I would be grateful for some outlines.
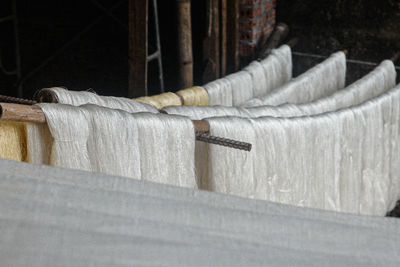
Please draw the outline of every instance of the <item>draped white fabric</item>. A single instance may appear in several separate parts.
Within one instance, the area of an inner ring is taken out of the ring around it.
[[[241,266],[250,264],[254,266],[399,266],[400,221],[396,219],[336,213],[263,201],[251,200],[208,192],[174,187],[95,173],[0,160],[0,256],[4,266],[148,266],[152,265],[173,266]]]

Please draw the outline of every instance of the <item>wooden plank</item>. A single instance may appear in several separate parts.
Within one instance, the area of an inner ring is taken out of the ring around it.
[[[193,63],[192,40],[191,15],[191,4],[190,0],[177,0],[178,27],[178,36],[179,64],[179,68],[178,89],[182,89],[190,87],[193,85]]]
[[[148,64],[147,66],[148,46],[148,0],[129,0],[129,56],[129,91],[128,93],[129,97],[136,97],[148,95],[147,80]]]
[[[219,0],[206,0],[206,14],[207,12],[206,21],[206,34],[205,38],[203,42],[203,62],[205,62],[203,74],[203,83],[205,83],[219,78],[220,68],[220,58],[219,47],[220,43],[219,30]]]
[[[239,0],[227,0],[227,38],[229,41],[227,44],[227,72],[230,73],[237,71],[239,68],[240,61],[239,50]]]
[[[220,16],[221,20],[220,24],[221,36],[221,75],[222,77],[226,75],[227,59],[227,0],[220,0],[220,8],[221,14]]]

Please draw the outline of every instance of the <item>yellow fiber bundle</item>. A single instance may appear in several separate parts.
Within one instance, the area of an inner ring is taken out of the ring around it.
[[[26,161],[26,154],[27,149],[26,140],[26,129],[24,124],[16,122],[0,121],[0,158],[19,161]]]
[[[170,92],[169,92],[149,97],[143,97],[135,98],[136,101],[152,105],[158,109],[162,109],[163,107],[170,106],[181,106],[182,102],[179,96],[174,93]]]
[[[209,97],[207,91],[202,87],[198,86],[194,86],[194,87],[189,88],[176,92],[176,94],[182,97],[184,106],[185,105],[202,106],[208,106],[209,104]]]

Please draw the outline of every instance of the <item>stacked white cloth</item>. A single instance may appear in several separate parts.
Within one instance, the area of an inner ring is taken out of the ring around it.
[[[195,136],[193,123],[188,118],[161,114],[143,113],[129,113],[125,111],[92,105],[85,105],[78,107],[60,104],[40,104],[45,115],[52,139],[45,141],[51,143],[47,164],[62,167],[85,170],[123,176],[162,183],[197,188],[194,169],[194,152]]]
[[[0,226],[2,237],[0,243],[0,256],[4,266],[136,266],[158,265],[169,266],[241,266],[250,264],[254,266],[281,266],[285,265],[308,266],[378,266],[398,266],[400,262],[398,250],[400,242],[400,221],[396,219],[344,214],[304,208],[263,201],[251,200],[208,192],[162,185],[102,174],[0,160]]]
[[[246,102],[242,105],[247,107],[251,106],[270,105],[276,106],[281,104],[288,103],[298,104],[310,102],[331,94],[338,90],[343,89],[345,85],[346,63],[345,53],[341,52],[337,52],[321,63],[317,65],[301,75],[295,78],[286,84],[278,88],[272,92],[258,99],[253,99]]]

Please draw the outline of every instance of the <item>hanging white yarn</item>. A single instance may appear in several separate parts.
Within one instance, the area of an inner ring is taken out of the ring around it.
[[[400,105],[400,85],[387,93],[356,107],[314,116],[285,119],[272,117],[247,120],[243,118],[208,118],[211,128],[216,130],[215,135],[226,136],[240,140],[253,140],[253,151],[246,156],[232,155],[236,152],[223,151],[218,147],[210,145],[209,164],[209,184],[220,184],[216,188],[223,192],[231,193],[243,196],[251,196],[296,205],[340,211],[374,215],[383,215],[393,207],[393,199],[397,199],[399,189],[389,189],[395,184],[399,185],[399,175],[392,173],[389,169],[400,164],[398,157],[390,159],[388,155],[398,154],[398,146],[389,145],[400,141],[398,133],[393,133],[394,127],[385,126],[384,121],[395,124],[399,128],[398,116],[394,122],[394,113],[390,103],[394,103],[394,99],[399,100],[395,105]],[[255,186],[253,192],[245,182],[253,181]],[[384,167],[383,159],[389,162],[391,166]],[[236,170],[236,166],[241,166],[242,170]],[[253,180],[249,174],[254,173]],[[252,165],[247,161],[253,161]],[[235,187],[235,191],[229,189]],[[240,192],[240,188],[246,191]]]
[[[278,88],[288,82],[292,79],[292,57],[291,48],[287,45],[283,45],[276,49],[272,50],[270,55],[264,59],[260,62],[264,70],[264,74],[266,82],[266,84],[263,91],[257,91],[257,94],[260,94],[260,96],[265,95],[271,92],[275,89]],[[256,94],[254,97],[258,97]]]
[[[85,112],[82,108],[60,104],[39,104],[45,115],[48,127],[53,138],[53,142],[51,146],[50,155],[50,165],[90,171],[92,170],[87,149],[87,142],[89,135],[89,127]]]
[[[219,105],[228,106],[237,105],[254,97],[264,95],[277,88],[290,80],[292,76],[292,60],[290,47],[284,45],[279,48],[272,51],[270,55],[259,63],[255,61],[250,64],[245,70],[211,82],[203,86],[209,94],[209,106]],[[250,73],[250,77],[243,73],[244,71]],[[227,79],[231,79],[232,83],[228,83]],[[253,91],[253,83],[257,87]]]
[[[180,186],[196,188],[194,160],[194,150],[195,136],[193,123],[188,119],[184,117],[147,113],[136,113],[132,114],[121,110],[111,109],[94,105],[85,105],[78,107],[59,104],[39,104],[46,116],[50,131],[54,139],[52,146],[49,165],[93,171]]]
[[[309,102],[331,94],[336,91],[343,88],[345,84],[346,62],[345,54],[342,52],[337,52],[321,63],[279,88],[278,88],[271,93],[259,99],[253,99],[243,104],[243,106],[250,107],[248,106],[271,105],[279,105],[285,103],[290,103],[297,104]]]
[[[209,96],[209,105],[212,106],[216,105],[231,106],[233,105],[232,93],[232,89],[231,84],[229,81],[224,78],[221,78],[206,84],[204,87],[206,89]]]
[[[255,185],[254,183],[253,164],[254,151],[248,152],[221,146],[210,145],[208,159],[208,176],[199,178],[203,183],[207,189],[216,192],[230,194],[245,197],[253,198]],[[250,122],[246,119],[234,117],[221,117],[208,120],[210,124],[210,134],[216,136],[221,136],[235,140],[239,140],[250,143],[255,144],[256,139],[253,128]]]
[[[43,164],[50,165],[50,160],[51,148],[54,141],[47,124],[30,123],[26,123],[27,141],[27,162],[37,164]]]
[[[52,91],[56,96],[59,104],[67,104],[75,106],[80,106],[86,104],[94,104],[108,108],[119,109],[132,113],[139,112],[145,112],[158,113],[158,110],[154,107],[150,105],[126,98],[118,97],[104,96],[100,96],[94,93],[86,91],[72,91],[60,87],[46,88],[46,89]]]
[[[398,126],[398,122],[400,115],[400,96],[396,95],[393,89],[390,93],[392,94],[391,113],[391,117],[389,129],[391,138],[389,143],[390,157],[389,163],[390,191],[388,198],[389,207],[394,207],[396,202],[400,199],[400,181],[399,177],[400,169],[400,142],[397,140],[400,140],[400,130]],[[399,87],[400,85],[396,86]],[[386,158],[386,152],[385,155]]]
[[[381,94],[387,91],[395,86],[396,78],[396,71],[393,62],[388,60],[385,60],[371,72],[342,90],[340,90],[331,95],[309,103],[295,105],[291,104],[286,104],[275,107],[267,106],[250,107],[245,109],[254,117],[267,116],[274,116],[274,113],[282,114],[281,117],[311,115],[327,112],[349,107],[360,104]]]
[[[260,62],[256,61],[252,61],[248,66],[244,68],[244,71],[248,72],[251,76],[253,85],[253,93],[251,98],[258,97],[265,95],[267,90],[266,89],[267,81],[264,73],[264,69]]]
[[[236,106],[241,104],[253,98],[253,81],[252,77],[248,72],[244,71],[240,71],[229,75],[224,78],[229,81],[231,85],[232,91],[232,102],[233,106]]]
[[[140,139],[140,152],[142,156],[141,165],[142,179],[144,180],[193,188],[197,188],[195,174],[194,156],[195,152],[195,132],[193,122],[185,117],[160,114],[156,115],[148,113],[135,114],[135,119],[138,126]]]
[[[316,114],[333,111],[340,109],[349,107],[360,104],[387,91],[395,86],[396,76],[396,72],[392,61],[386,60],[368,74],[344,89],[340,90],[329,96],[309,103],[294,105],[296,104],[285,104],[277,106],[268,106],[268,105],[244,108],[238,107],[209,106],[205,107],[189,106],[167,107],[163,110],[169,114],[174,114],[187,116],[193,119],[199,120],[204,118],[218,116],[233,116],[254,118],[263,116],[282,117],[293,117]]]

